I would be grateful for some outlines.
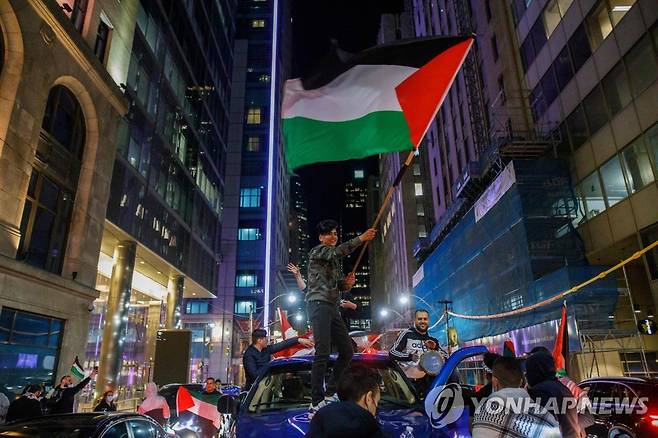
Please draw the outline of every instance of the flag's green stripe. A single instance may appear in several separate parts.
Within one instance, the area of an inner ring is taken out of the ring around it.
[[[193,391],[189,391],[190,395],[194,398],[201,401],[212,404],[216,405],[218,400],[221,395],[220,393],[210,394],[205,394],[201,392]]]
[[[414,147],[411,142],[409,129],[402,112],[398,111],[382,111],[372,113],[357,119],[338,122],[329,122],[299,117],[283,119],[283,126],[286,148],[286,155],[289,169],[294,169],[312,163],[344,160],[362,158],[376,154],[397,151],[410,150]]]
[[[77,367],[73,366],[70,371],[74,376],[80,379],[81,379],[84,377],[84,373],[80,371]]]

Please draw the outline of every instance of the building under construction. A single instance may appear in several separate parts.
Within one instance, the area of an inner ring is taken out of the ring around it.
[[[477,40],[421,147],[419,162],[428,164],[421,195],[432,197],[434,222],[426,237],[403,236],[415,241],[406,265],[416,267],[412,284],[418,307],[431,303],[437,319],[446,309],[460,315],[488,315],[517,311],[513,316],[475,320],[451,316],[435,328],[434,335],[447,343],[446,328],[457,335],[459,344],[482,343],[500,351],[506,338],[513,340],[518,356],[538,345],[553,348],[562,300],[525,312],[519,311],[569,289],[625,259],[658,239],[658,211],[655,207],[658,173],[658,62],[656,42],[658,13],[649,1],[628,0],[611,7],[607,1],[407,2],[405,14],[383,20],[383,25],[396,28],[388,34],[404,34],[405,17],[413,21],[414,36],[474,34]],[[571,352],[572,376],[583,378],[595,375],[658,375],[656,337],[638,332],[643,320],[653,320],[658,296],[658,256],[653,250],[567,297]]]

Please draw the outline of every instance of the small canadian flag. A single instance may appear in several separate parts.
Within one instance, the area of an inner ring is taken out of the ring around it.
[[[274,354],[273,356],[277,358],[285,357],[313,355],[315,352],[315,348],[307,348],[300,344],[294,346]],[[284,340],[290,339],[294,337],[298,337],[298,333],[292,326],[288,320],[286,314],[279,308],[277,308],[277,313],[281,322],[281,331],[282,331]],[[310,339],[314,339],[310,331],[300,337]]]

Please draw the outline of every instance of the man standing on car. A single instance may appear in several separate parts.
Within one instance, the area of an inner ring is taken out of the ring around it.
[[[311,323],[316,349],[311,371],[311,392],[312,400],[308,414],[309,420],[324,405],[338,400],[336,393],[337,382],[344,370],[349,366],[353,353],[353,345],[346,326],[342,319],[338,308],[340,301],[340,292],[351,289],[355,282],[355,276],[351,273],[344,279],[339,260],[354,252],[362,243],[375,239],[376,229],[369,229],[359,236],[336,247],[338,239],[338,223],[332,220],[323,220],[317,226],[320,244],[312,249],[309,254],[308,281],[308,289],[306,295],[307,313]],[[332,344],[336,346],[338,354],[333,370],[325,391],[324,382],[325,373],[327,368]]]
[[[246,377],[245,390],[249,390],[252,385],[258,376],[264,369],[271,359],[271,355],[291,347],[299,343],[309,348],[313,347],[313,341],[304,338],[294,337],[276,344],[268,345],[267,332],[263,329],[255,329],[252,334],[252,343],[245,351],[243,355],[243,364]]]
[[[429,320],[429,312],[424,309],[417,309],[414,314],[414,326],[401,332],[390,351],[389,355],[391,359],[398,361],[408,378],[409,377],[421,398],[423,398],[432,382],[432,377],[428,375],[419,365],[420,358],[426,351],[438,351],[445,360],[448,356],[444,350],[440,348],[438,340],[428,334]]]

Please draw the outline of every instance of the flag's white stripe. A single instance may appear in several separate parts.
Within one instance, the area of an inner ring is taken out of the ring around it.
[[[284,340],[290,339],[294,337],[298,336],[297,331],[296,331],[291,327],[290,327],[286,329],[283,335]]]
[[[219,427],[221,420],[221,414],[217,411],[217,406],[201,400],[194,398],[193,399],[195,405],[187,410],[197,415],[207,419],[211,420],[216,427]]]
[[[358,119],[372,112],[385,111],[402,111],[395,93],[395,87],[418,69],[416,68],[397,65],[358,65],[340,75],[327,85],[313,90],[304,90],[300,79],[288,80],[285,85],[282,113],[283,118],[303,117],[323,121],[338,122]]]

